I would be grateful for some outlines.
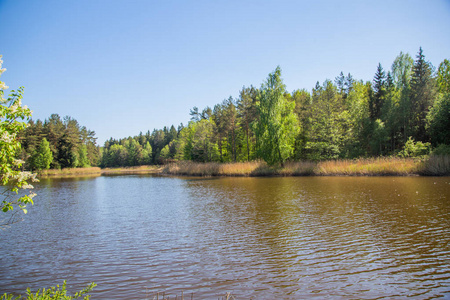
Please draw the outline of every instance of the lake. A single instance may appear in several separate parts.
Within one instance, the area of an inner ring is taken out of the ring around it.
[[[0,292],[24,292],[28,286],[34,290],[68,281],[68,291],[80,290],[92,281],[98,284],[92,293],[92,299],[153,299],[157,292],[180,296],[182,290],[188,300],[193,292],[195,299],[217,299],[229,291],[237,299],[402,299],[408,297],[415,299],[450,298],[450,177],[287,177],[265,178],[185,178],[136,175],[59,179],[43,179],[35,185],[36,199],[24,221],[0,232]]]

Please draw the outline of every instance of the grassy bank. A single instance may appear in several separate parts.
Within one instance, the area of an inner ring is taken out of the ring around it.
[[[38,177],[62,177],[85,176],[118,175],[143,174],[159,174],[193,176],[310,176],[410,176],[414,175],[435,176],[446,176],[450,175],[450,156],[446,155],[439,156],[431,156],[425,159],[401,158],[379,158],[348,160],[335,160],[316,162],[305,161],[297,162],[286,162],[283,167],[279,166],[269,166],[265,163],[260,161],[232,163],[199,163],[186,161],[170,164],[162,167],[158,166],[143,166],[101,169],[97,167],[85,168],[75,168],[43,170],[38,173]]]
[[[111,168],[102,169],[98,167],[80,168],[72,168],[56,169],[42,170],[38,172],[38,177],[65,177],[88,176],[115,175],[141,174],[153,174],[162,172],[160,166],[137,166],[135,167]]]
[[[382,158],[347,160],[334,160],[318,162],[286,162],[283,167],[279,166],[269,166],[263,162],[228,163],[224,164],[216,163],[209,163],[181,162],[165,166],[162,170],[163,174],[194,176],[306,176],[310,175],[321,176],[401,176],[424,175],[435,176],[450,175],[450,156],[433,156],[426,159],[400,158]]]
[[[107,168],[101,169],[101,175],[120,175],[139,174],[156,174],[161,173],[161,167],[159,166],[149,165],[145,165],[143,166],[128,167],[114,168]]]
[[[102,171],[101,168],[97,167],[90,167],[88,168],[72,168],[56,169],[42,170],[38,171],[38,177],[65,177],[90,175],[94,175],[100,176]]]

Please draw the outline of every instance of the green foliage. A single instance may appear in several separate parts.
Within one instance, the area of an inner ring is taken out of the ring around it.
[[[436,95],[436,84],[433,75],[433,67],[430,62],[425,61],[425,57],[423,54],[422,47],[420,49],[413,67],[413,72],[411,80],[411,113],[413,132],[413,137],[418,140],[424,141],[428,140],[429,135],[427,133],[425,128],[426,124],[426,117],[430,107],[432,106]]]
[[[49,146],[49,144],[46,138],[43,138],[37,150],[35,150],[31,158],[31,167],[32,169],[41,170],[49,169],[50,165],[53,160],[53,156]]]
[[[20,88],[16,91],[13,90],[7,99],[4,98],[4,90],[8,88],[4,83],[0,81],[0,171],[1,185],[5,186],[5,189],[0,196],[2,197],[0,207],[3,213],[10,213],[6,220],[0,220],[0,227],[8,225],[18,221],[17,214],[18,211],[13,211],[15,207],[24,213],[27,213],[26,204],[33,204],[33,200],[34,194],[30,192],[29,195],[17,196],[19,189],[29,189],[34,188],[27,182],[30,180],[35,181],[35,174],[28,172],[19,171],[24,161],[16,159],[21,151],[21,145],[18,139],[18,134],[25,129],[26,125],[25,120],[31,116],[31,110],[21,104],[22,97],[24,88]],[[0,75],[6,70],[1,68],[3,62],[0,55]]]
[[[378,155],[382,155],[383,153],[383,147],[386,143],[388,139],[387,131],[385,127],[385,124],[379,119],[378,119],[374,122],[373,127],[372,137],[370,143],[372,154],[376,156]]]
[[[373,88],[374,92],[370,98],[369,108],[370,110],[370,115],[371,119],[375,121],[375,120],[380,118],[382,109],[385,101],[386,91],[386,76],[381,64],[379,64],[373,82]]]
[[[433,149],[432,154],[435,155],[440,155],[445,156],[443,155],[450,156],[450,145],[446,144],[440,144],[440,145]]]
[[[238,116],[240,120],[240,125],[245,135],[245,151],[247,155],[246,159],[249,161],[253,155],[255,150],[253,146],[254,135],[252,131],[251,125],[256,119],[257,113],[256,108],[256,104],[258,96],[259,91],[252,86],[249,88],[244,88],[240,91],[240,95],[237,101]]]
[[[70,136],[66,134],[65,134],[58,140],[57,149],[57,154],[58,152],[57,158],[58,162],[62,169],[63,168],[73,168],[77,166],[78,164],[78,157],[75,145],[71,140]]]
[[[149,142],[146,142],[145,146],[142,149],[138,154],[138,164],[141,165],[150,165],[152,162],[152,148]]]
[[[442,144],[440,144],[440,145],[433,149],[432,153],[430,154],[437,155],[445,155],[450,156],[450,145]]]
[[[78,158],[77,167],[86,168],[86,167],[90,167],[90,162],[88,156],[87,146],[83,144],[83,145],[80,146],[78,152]]]
[[[30,120],[27,127],[20,135],[21,142],[23,147],[22,156],[24,160],[26,159],[28,163],[27,168],[36,169],[40,169],[35,164],[34,159],[38,148],[44,137],[48,142],[53,158],[50,165],[50,168],[58,169],[68,167],[77,167],[98,166],[100,155],[99,149],[96,144],[95,132],[80,126],[76,120],[68,116],[61,119],[58,114],[52,114],[48,119],[43,122]]]
[[[410,55],[407,53],[400,52],[400,53],[395,59],[391,67],[394,83],[398,89],[401,89],[409,86],[412,73],[412,67],[414,62]]]
[[[348,130],[351,125],[351,114],[345,108],[342,97],[337,88],[330,80],[326,80],[321,87],[318,82],[313,90],[311,109],[308,115],[308,121],[305,125],[306,145],[305,145],[303,158],[310,160],[335,159],[339,157],[349,135]]]
[[[341,72],[334,82],[327,80],[321,85],[318,81],[311,93],[303,89],[298,89],[289,94],[282,82],[280,67],[271,73],[260,89],[243,87],[238,98],[229,97],[211,108],[207,107],[202,110],[195,106],[190,110],[191,120],[187,127],[180,125],[177,130],[172,126],[136,136],[118,140],[109,139],[104,146],[101,166],[123,166],[139,164],[161,163],[167,160],[191,160],[201,162],[238,162],[262,159],[272,165],[300,159],[317,160],[371,156],[395,155],[400,151],[405,157],[425,152],[414,148],[427,147],[428,140],[436,144],[449,144],[449,99],[447,93],[449,64],[447,59],[442,62],[436,77],[432,64],[426,61],[421,48],[415,62],[409,54],[401,52],[395,59],[389,72],[379,64],[372,82],[363,82]],[[48,125],[53,130],[44,130],[36,123],[34,135],[58,132],[58,128],[67,126],[67,121],[58,123],[58,118],[50,118]],[[30,135],[29,144],[30,149],[38,147],[35,141]],[[412,150],[408,137],[418,141]],[[55,154],[59,152],[52,145],[49,134],[50,147]],[[146,143],[150,143],[150,150],[146,150]]]
[[[448,59],[444,59],[444,61],[440,63],[438,70],[438,74],[437,81],[440,93],[450,93],[450,62]]]
[[[450,93],[447,93],[440,97],[439,97],[430,110],[429,114],[427,116],[427,128],[430,135],[432,141],[434,145],[441,144],[450,144]]]
[[[203,119],[196,123],[190,122],[188,128],[189,134],[186,141],[185,146],[185,158],[198,162],[209,162],[217,160],[219,155],[217,145],[213,141],[214,124],[212,120],[207,120]]]
[[[259,102],[257,105],[259,119],[255,124],[255,131],[257,138],[257,143],[258,155],[266,161],[269,165],[273,165],[279,163],[283,164],[293,154],[295,141],[299,128],[297,117],[294,112],[295,106],[295,102],[289,101],[285,98],[285,86],[282,82],[281,75],[281,70],[278,66],[274,72],[270,73],[266,81],[261,87],[259,97]]]
[[[40,289],[35,293],[31,292],[28,288],[25,296],[15,296],[11,294],[6,294],[6,293],[1,296],[0,300],[64,300],[81,299],[81,298],[86,300],[90,299],[90,295],[88,293],[92,291],[96,284],[94,283],[89,284],[86,288],[76,293],[72,296],[67,294],[66,285],[66,281],[64,281],[62,286],[57,285],[56,287],[51,287],[47,289],[43,288],[44,289]]]
[[[169,145],[167,145],[161,150],[160,155],[162,159],[169,159],[170,157],[170,152]]]
[[[431,144],[429,143],[424,143],[420,141],[416,142],[415,143],[411,136],[405,144],[402,150],[398,154],[398,156],[405,158],[410,157],[417,157],[424,156],[429,154],[431,149]]]

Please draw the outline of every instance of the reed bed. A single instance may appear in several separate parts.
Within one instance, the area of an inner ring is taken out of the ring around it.
[[[420,160],[409,158],[403,158],[391,157],[389,158],[375,158],[351,160],[332,160],[319,162],[315,170],[315,175],[333,176],[333,175],[356,176],[405,176],[414,175],[418,173],[421,164]]]
[[[432,176],[446,176],[450,175],[450,156],[446,155],[433,155],[428,158],[428,159],[424,161],[419,172],[419,174],[423,175]]]
[[[104,175],[118,175],[139,174],[155,174],[160,173],[161,169],[159,166],[151,165],[144,165],[140,166],[129,167],[111,168],[107,168],[101,169],[101,174]]]
[[[71,168],[59,170],[44,170],[39,172],[38,177],[98,176],[103,175],[148,174],[163,174],[206,177],[213,176],[409,176],[414,175],[443,176],[450,175],[450,155],[433,155],[425,159],[401,158],[395,157],[346,160],[332,160],[316,162],[308,161],[287,162],[282,166],[270,166],[261,161],[230,163],[200,163],[188,161],[183,161],[166,165],[162,167],[156,166],[143,166],[101,169],[97,167],[85,168]]]
[[[430,159],[425,161],[419,159],[390,157],[388,158],[373,158],[350,160],[333,160],[317,162],[307,161],[291,162],[287,162],[282,166],[269,166],[265,163],[260,161],[222,164],[218,163],[199,163],[186,161],[175,163],[165,166],[162,170],[163,174],[194,176],[311,176],[407,176],[423,174],[424,175],[448,175],[450,168],[450,156],[436,158],[430,157]]]
[[[218,175],[229,176],[249,176],[253,174],[263,165],[262,163],[257,161],[252,161],[254,162],[246,162],[230,163],[220,164],[219,167],[219,171]]]
[[[91,175],[100,175],[102,171],[101,168],[97,167],[90,167],[86,168],[72,168],[56,169],[42,170],[38,172],[38,176],[41,177],[63,177],[70,176]]]
[[[315,175],[317,164],[316,162],[308,161],[301,161],[297,162],[287,162],[278,172],[279,175],[286,176],[302,176]]]
[[[181,161],[183,162],[174,163],[166,165],[162,170],[162,174],[180,175],[193,176],[215,176],[219,175],[219,163],[197,163],[189,161]]]

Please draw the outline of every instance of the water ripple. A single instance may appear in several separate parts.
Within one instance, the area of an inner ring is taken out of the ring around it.
[[[450,296],[450,189],[445,178],[259,178],[185,179],[140,176],[117,176],[80,180],[45,180],[36,187],[40,197],[24,222],[0,234],[2,251],[0,255],[0,291],[23,292],[28,286],[34,289],[68,281],[70,290],[80,289],[93,280],[99,285],[93,292],[93,299],[150,299],[159,291],[173,295],[193,292],[196,299],[216,299],[229,291],[238,299],[401,299],[410,297],[416,299],[430,299]]]

